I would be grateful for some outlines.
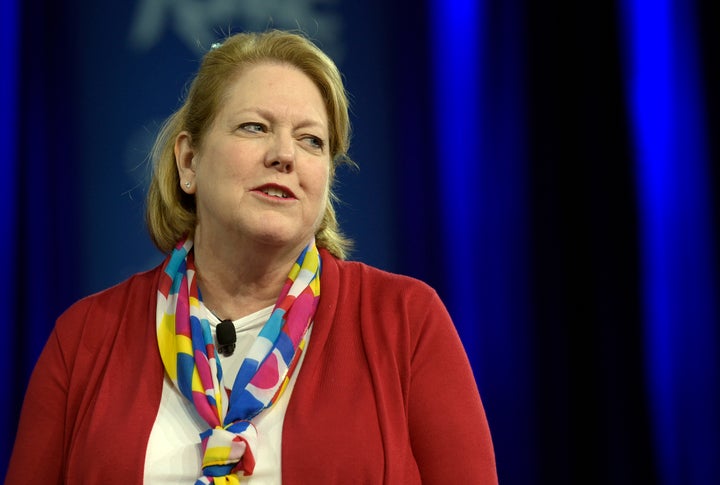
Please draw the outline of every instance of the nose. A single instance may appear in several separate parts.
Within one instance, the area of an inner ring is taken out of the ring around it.
[[[279,171],[285,173],[289,173],[294,169],[295,163],[295,148],[292,136],[278,133],[272,138],[271,145],[268,150],[265,161],[265,166],[269,168],[274,168]]]

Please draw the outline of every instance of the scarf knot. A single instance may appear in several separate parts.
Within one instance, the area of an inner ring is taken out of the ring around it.
[[[207,430],[200,434],[203,453],[203,460],[202,464],[203,474],[207,477],[220,477],[236,473],[240,473],[244,475],[252,475],[255,465],[255,460],[252,451],[256,446],[258,436],[256,428],[249,420],[239,420],[225,427],[218,427]]]

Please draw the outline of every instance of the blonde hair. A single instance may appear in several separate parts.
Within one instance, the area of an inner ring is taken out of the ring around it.
[[[325,248],[338,258],[345,258],[352,242],[341,234],[333,205],[338,200],[332,190],[336,167],[342,163],[352,163],[347,154],[350,138],[350,127],[347,96],[340,73],[333,61],[313,43],[301,34],[286,31],[273,30],[261,33],[240,33],[227,38],[221,45],[217,44],[204,56],[199,71],[193,80],[183,105],[163,123],[152,150],[153,173],[147,197],[146,222],[153,243],[163,252],[170,252],[178,241],[186,235],[193,236],[197,220],[194,196],[181,191],[174,150],[175,141],[180,132],[187,131],[194,145],[199,146],[218,112],[228,88],[240,70],[249,65],[265,61],[285,63],[297,68],[310,78],[319,89],[324,100],[329,122],[329,147],[331,160],[329,197],[323,218],[315,235],[317,246]]]

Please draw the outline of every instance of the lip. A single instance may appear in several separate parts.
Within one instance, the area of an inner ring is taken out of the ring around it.
[[[251,189],[251,191],[265,198],[271,199],[277,201],[288,201],[297,199],[296,195],[286,186],[274,183],[266,183]],[[269,189],[275,189],[283,192],[288,196],[285,198],[281,198],[269,195],[264,192]]]

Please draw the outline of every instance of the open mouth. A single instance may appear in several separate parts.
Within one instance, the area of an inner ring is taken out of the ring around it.
[[[286,198],[288,198],[288,195],[282,190],[278,188],[274,187],[266,187],[261,189],[261,191],[267,195],[275,197]]]
[[[295,198],[295,195],[288,188],[281,186],[273,184],[269,184],[258,187],[254,190],[261,192],[269,197],[273,197],[282,199],[286,199]]]

